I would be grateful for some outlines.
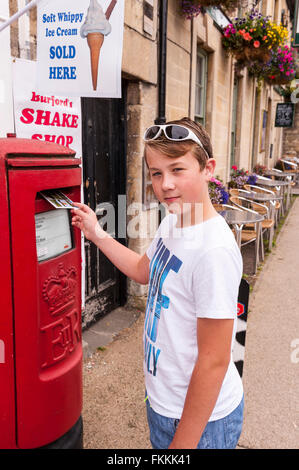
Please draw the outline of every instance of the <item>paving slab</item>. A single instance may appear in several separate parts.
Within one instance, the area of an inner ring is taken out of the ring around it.
[[[129,328],[138,318],[141,312],[136,309],[133,309],[125,307],[119,307],[106,315],[83,332],[82,336],[83,342],[83,352],[84,358],[86,358],[96,351],[98,348],[102,348],[110,344],[120,332],[126,328]]]

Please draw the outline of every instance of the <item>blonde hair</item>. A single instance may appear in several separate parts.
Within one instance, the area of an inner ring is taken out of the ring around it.
[[[154,149],[169,157],[176,158],[183,156],[189,151],[190,151],[198,161],[201,171],[205,168],[207,160],[206,151],[210,158],[213,158],[213,154],[212,147],[209,135],[202,125],[193,121],[187,117],[181,118],[183,119],[168,122],[165,124],[173,124],[182,125],[192,130],[199,139],[204,147],[205,151],[196,143],[191,140],[181,141],[175,142],[167,139],[163,132],[161,134],[157,139],[145,142],[144,153],[145,160],[147,165],[146,156],[146,152],[147,148]]]

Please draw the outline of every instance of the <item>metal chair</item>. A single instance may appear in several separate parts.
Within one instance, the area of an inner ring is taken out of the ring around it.
[[[228,190],[230,191],[229,192],[230,196],[236,196],[240,195],[246,197],[250,191],[237,188],[232,188]]]
[[[254,201],[242,197],[230,196],[230,201],[239,208],[257,214],[257,213],[264,216],[264,220],[261,223],[260,240],[256,240],[256,252],[260,244],[261,256],[262,260],[264,260],[264,253],[263,234],[266,230],[271,229],[274,223],[273,219],[265,218],[265,216],[269,217],[269,211],[268,207],[264,205],[259,203],[255,203]],[[252,224],[246,224],[247,231],[254,231],[257,235],[256,223]],[[272,243],[272,237],[271,240]]]
[[[289,172],[287,171],[293,172],[298,170],[298,166],[297,163],[291,161],[287,159],[280,159],[281,164],[282,162],[282,167],[284,172]],[[287,168],[288,164],[291,168],[292,169]]]
[[[251,242],[255,242],[255,265],[256,267],[258,262],[259,256],[258,249],[259,245],[263,246],[259,239],[257,235],[256,224],[244,224],[244,228],[242,228],[241,241],[241,246],[244,246]],[[256,214],[255,211],[243,205],[242,201],[246,199],[239,196],[230,196],[230,202],[238,208],[244,211],[252,212]],[[264,253],[262,248],[261,255],[264,260]]]
[[[275,191],[258,186],[254,185],[244,184],[244,188],[249,191],[258,193],[271,195],[275,196],[276,195],[280,196],[280,190],[279,192]],[[277,200],[273,201],[269,201],[268,203],[266,202],[263,204],[267,205],[271,214],[271,205],[274,206],[275,213],[274,214],[274,225],[277,226],[278,224],[279,217],[281,206],[280,202]]]
[[[277,185],[278,186],[271,186],[271,191],[273,191],[277,196],[281,196],[283,198],[284,196],[283,188],[281,186]],[[279,208],[278,219],[282,216],[284,215],[284,205],[285,204],[281,203]],[[263,180],[270,181],[268,180],[270,179],[259,175],[259,187],[262,187],[263,185],[262,179]],[[283,173],[280,169],[281,173]],[[267,187],[266,189],[268,189]],[[283,201],[283,199],[281,200]]]
[[[275,222],[270,217],[270,209],[268,206],[265,211],[265,205],[249,200],[248,201],[249,204],[240,204],[240,207],[249,209],[251,206],[251,209],[260,214],[267,216],[262,223],[262,227],[263,231],[269,230],[269,243],[272,243],[272,234],[271,230],[270,230]],[[247,195],[251,194],[253,190],[250,188],[254,188],[255,192],[259,191],[259,189],[255,190],[260,186],[256,186],[249,184],[244,185],[245,191],[244,189],[234,188],[230,189],[232,197],[237,197],[241,196],[241,200],[245,201]],[[267,189],[264,191],[269,194],[274,194],[274,192]],[[259,188],[261,193],[265,190],[263,188]],[[247,225],[247,228],[253,228],[252,225]],[[261,243],[263,251],[264,245]],[[253,208],[253,202],[256,205]],[[264,252],[262,256],[264,260]],[[270,235],[271,232],[271,237]]]
[[[235,210],[242,211],[242,209],[240,209],[234,206],[227,204],[213,204],[213,206],[217,212],[219,212],[223,211],[227,209],[231,209]]]
[[[241,232],[241,247],[248,244],[248,243],[255,242],[256,240],[256,232],[253,230],[249,230],[243,229],[243,223],[242,225],[239,229],[235,228],[231,228],[234,234],[236,239],[238,238],[237,235],[236,230],[242,231]],[[225,204],[213,204],[213,206],[216,210],[218,213],[227,209],[234,210],[241,212],[244,212],[242,208],[237,207],[233,205]]]

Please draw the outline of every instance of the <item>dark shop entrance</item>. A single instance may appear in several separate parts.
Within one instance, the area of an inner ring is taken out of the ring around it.
[[[84,203],[88,205],[95,211],[105,203],[112,204],[114,208],[115,218],[115,237],[119,242],[126,244],[126,238],[117,238],[118,234],[118,195],[126,195],[126,137],[127,133],[126,126],[126,93],[127,87],[125,80],[122,84],[122,99],[82,98],[82,133],[83,161]],[[85,310],[82,320],[84,328],[119,306],[124,305],[126,301],[126,279],[100,251],[95,245],[85,239]],[[102,211],[98,218],[104,217],[106,213]]]

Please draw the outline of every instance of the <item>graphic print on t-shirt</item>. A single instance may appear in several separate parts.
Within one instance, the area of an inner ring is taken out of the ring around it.
[[[158,360],[161,350],[155,346],[158,332],[158,327],[161,314],[161,309],[168,309],[170,301],[169,297],[162,294],[163,285],[170,271],[178,272],[182,264],[182,261],[174,255],[171,254],[168,248],[163,243],[161,237],[157,244],[156,250],[150,264],[150,273],[149,290],[146,309],[144,333],[144,355],[147,371],[155,376],[157,372],[157,366]]]

